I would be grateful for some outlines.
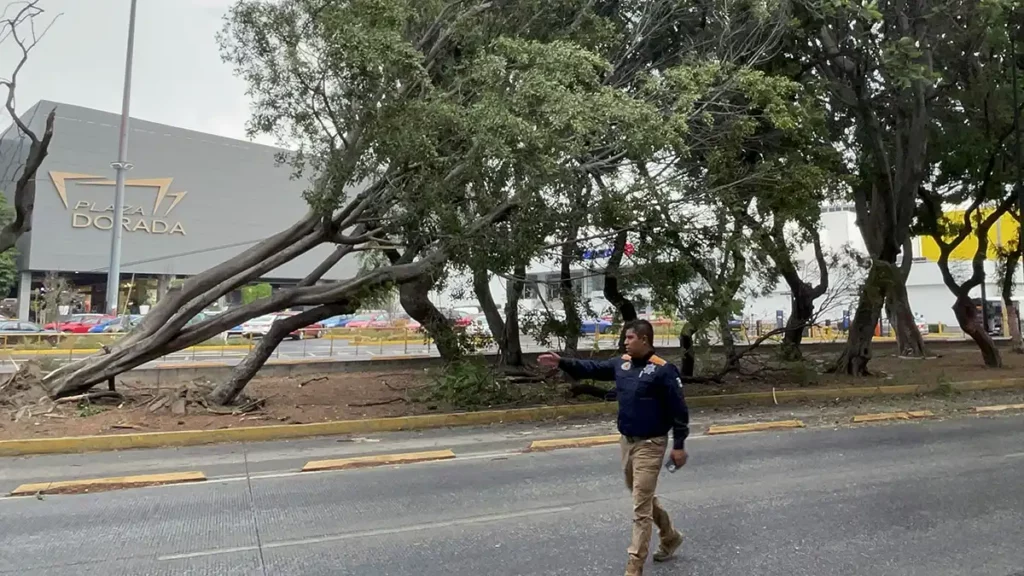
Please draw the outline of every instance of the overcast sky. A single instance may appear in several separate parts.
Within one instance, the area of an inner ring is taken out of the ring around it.
[[[235,138],[244,138],[248,109],[245,86],[221,60],[215,36],[222,26],[223,16],[234,0],[138,0],[131,110],[133,117]],[[40,0],[49,18],[61,14],[48,33],[33,52],[19,79],[17,107],[21,113],[41,99],[74,104],[116,113],[120,113],[130,0]],[[6,41],[0,49],[0,76],[7,77],[13,68],[16,46]],[[0,6],[6,6],[10,0],[0,0]],[[272,140],[261,138],[264,143],[273,144]]]

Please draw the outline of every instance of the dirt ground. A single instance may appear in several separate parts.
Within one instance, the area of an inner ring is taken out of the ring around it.
[[[422,371],[337,374],[253,380],[245,394],[262,401],[255,411],[243,414],[215,414],[192,402],[156,402],[161,396],[178,394],[179,390],[121,382],[118,388],[125,396],[125,400],[71,403],[23,411],[15,422],[15,411],[0,408],[0,440],[11,439],[196,429],[217,429],[246,426],[310,423],[337,420],[400,416],[452,411],[452,407],[428,395],[435,377]],[[723,383],[686,385],[687,396],[787,389],[945,383],[1017,378],[1024,374],[1024,357],[1004,352],[1004,368],[996,370],[984,368],[977,350],[959,349],[940,358],[924,360],[901,359],[883,355],[886,350],[879,346],[871,366],[876,375],[861,379],[825,374],[825,369],[834,356],[808,358],[804,363],[779,365],[759,356],[743,366],[742,373],[730,375]],[[568,398],[566,384],[517,384],[516,400],[499,406],[481,406],[482,409],[593,402],[593,397]],[[715,358],[700,358],[699,363],[713,365]]]

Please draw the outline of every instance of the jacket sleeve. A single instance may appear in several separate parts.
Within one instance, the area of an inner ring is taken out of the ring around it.
[[[689,414],[679,373],[675,366],[668,363],[661,371],[661,388],[663,395],[663,400],[667,405],[672,418],[673,442],[673,449],[679,450],[684,448],[685,441],[689,433]]]
[[[615,370],[616,362],[622,360],[614,359],[602,361],[597,361],[562,358],[559,363],[559,368],[565,372],[570,376],[578,380],[587,379],[602,381],[615,381]]]

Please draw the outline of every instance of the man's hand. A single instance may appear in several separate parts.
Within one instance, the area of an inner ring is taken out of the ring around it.
[[[670,458],[677,468],[680,468],[686,465],[688,459],[688,455],[685,449],[674,450],[675,449],[671,451]]]
[[[538,357],[538,362],[541,366],[549,368],[554,368],[558,367],[561,360],[560,356],[555,353],[550,352],[542,354]]]

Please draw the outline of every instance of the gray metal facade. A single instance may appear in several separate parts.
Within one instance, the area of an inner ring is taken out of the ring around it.
[[[291,225],[305,214],[307,207],[302,195],[308,184],[292,179],[290,167],[277,165],[275,157],[280,149],[133,119],[130,124],[128,159],[133,166],[126,185],[122,262],[122,273],[193,275],[229,259],[255,243]],[[31,231],[21,239],[19,265],[22,270],[105,273],[109,260],[114,193],[112,161],[117,157],[119,115],[71,105],[41,101],[23,117],[40,135],[48,111],[57,109],[54,134],[46,160],[37,175],[35,208]],[[12,128],[4,134],[2,149],[5,164],[0,171],[4,193],[11,193],[20,151],[27,152],[28,141],[17,142],[18,132]],[[266,275],[270,279],[285,280],[301,278],[332,251],[332,247],[324,246]],[[359,266],[352,258],[336,265],[324,279],[339,279],[353,276]]]

